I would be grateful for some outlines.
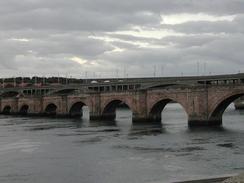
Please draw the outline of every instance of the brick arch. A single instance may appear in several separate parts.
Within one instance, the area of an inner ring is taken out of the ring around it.
[[[222,120],[222,116],[227,107],[233,102],[237,99],[242,96],[244,96],[244,91],[233,91],[235,92],[231,92],[217,99],[212,105],[209,112],[209,117],[210,121],[212,119]]]
[[[18,113],[25,115],[29,113],[28,112],[30,109],[30,105],[26,103],[23,103],[20,107]]]
[[[112,121],[116,119],[116,108],[122,104],[123,106],[127,106],[132,112],[134,115],[135,111],[135,107],[136,106],[132,105],[132,100],[130,98],[116,97],[114,98],[107,99],[106,102],[105,100],[101,108],[101,113],[102,119],[108,120],[112,120]]]
[[[44,110],[43,110],[45,114],[50,115],[56,115],[58,111],[59,107],[59,105],[54,102],[50,102],[48,103],[44,106]]]
[[[180,104],[188,116],[190,113],[190,111],[188,109],[187,99],[185,95],[180,97],[167,95],[162,95],[164,96],[159,96],[151,98],[150,98],[149,102],[150,100],[148,107],[148,112],[150,112],[154,105],[161,101],[166,101],[166,105],[165,106],[170,102],[172,101],[176,103]]]
[[[45,112],[46,107],[51,104],[53,104],[57,106],[57,111],[60,110],[61,106],[61,102],[60,98],[52,97],[54,98],[47,97],[49,98],[43,98],[42,101],[43,102],[42,105],[42,111]]]
[[[90,109],[90,107],[87,101],[84,101],[80,99],[76,99],[78,100],[73,100],[70,102],[69,103],[68,108],[68,112],[69,112],[73,105],[77,103],[82,103],[85,105],[83,106],[88,106]]]
[[[102,115],[108,105],[115,101],[119,101],[123,103],[128,106],[129,109],[133,112],[135,111],[135,107],[132,103],[132,100],[123,98],[121,97],[117,97],[113,98],[110,98],[104,101],[102,107],[101,105],[101,109]]]
[[[160,97],[153,100],[148,107],[149,118],[154,121],[161,122],[161,114],[164,109],[168,103],[169,104],[170,102],[174,102],[180,105],[185,112],[188,118],[189,115],[187,105],[185,101],[184,100],[182,101],[173,97],[170,97],[166,96],[164,97]]]
[[[37,101],[32,101],[27,98],[19,98],[18,101],[17,109],[16,112],[19,113],[20,113],[21,108],[25,105],[29,106],[28,110],[28,114],[32,114],[36,112],[38,112],[38,113],[41,112],[42,108],[42,104],[41,106],[40,103],[38,103],[40,100],[39,98],[37,103],[35,102]],[[36,107],[35,106],[36,104]],[[36,108],[36,111],[35,110]]]
[[[11,105],[7,105],[9,104],[6,105],[3,107],[1,112],[3,113],[1,114],[11,114],[12,110],[13,110]]]
[[[88,105],[84,102],[81,100],[75,100],[74,102],[73,100],[71,104],[70,104],[67,112],[69,113],[69,116],[74,117],[78,117],[82,116],[82,112],[81,112],[83,107],[86,106],[89,108],[90,111],[90,109]]]
[[[1,112],[3,112],[4,108],[4,107],[9,106],[11,107],[11,109],[10,113],[13,114],[18,112],[18,105],[16,101],[16,98],[9,98],[5,99],[2,99],[1,102]]]

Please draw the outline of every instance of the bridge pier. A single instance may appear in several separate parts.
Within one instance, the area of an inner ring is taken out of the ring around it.
[[[161,117],[159,118],[155,118],[149,117],[142,115],[144,116],[137,115],[133,115],[132,118],[132,123],[137,124],[157,124],[161,123]],[[112,113],[111,114],[107,114],[97,115],[92,114],[90,115],[90,119],[91,121],[94,120],[111,121],[115,121],[116,119],[116,115]]]
[[[191,127],[209,126],[221,126],[222,124],[222,118],[212,118],[208,119],[198,118],[194,117],[196,118],[189,118],[188,121],[188,126]]]
[[[90,115],[90,120],[95,120],[110,121],[115,121],[115,119],[116,115],[114,114],[104,114],[102,115]]]
[[[208,120],[192,120],[188,121],[188,125],[189,127],[193,127],[208,126],[221,126],[222,124],[222,120],[210,120],[212,121]]]
[[[138,124],[157,124],[161,123],[161,115],[160,117],[158,116],[140,116],[134,115],[132,119],[132,122]]]

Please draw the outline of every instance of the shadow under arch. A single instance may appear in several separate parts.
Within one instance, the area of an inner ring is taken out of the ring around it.
[[[244,92],[242,93],[236,94],[230,95],[232,96],[227,97],[218,103],[214,109],[213,112],[210,113],[209,117],[210,121],[212,121],[218,124],[222,124],[222,122],[223,114],[229,105],[237,99],[243,96],[244,96]]]
[[[51,116],[55,116],[57,112],[57,106],[55,104],[51,103],[47,105],[44,112],[46,114],[44,115]]]
[[[173,103],[177,104],[182,108],[185,113],[187,118],[188,118],[188,114],[186,110],[182,104],[177,101],[170,99],[163,99],[158,101],[152,106],[152,107],[149,113],[149,118],[152,122],[161,123],[162,121],[162,113],[164,110],[166,106],[167,105],[171,103],[173,104]]]
[[[86,104],[80,101],[78,102],[77,102],[73,104],[72,105],[69,110],[69,116],[73,118],[79,118],[83,117],[83,108],[88,105],[86,105]]]
[[[27,115],[28,114],[29,106],[25,104],[23,105],[22,105],[19,111],[19,114],[22,115]]]
[[[4,107],[2,111],[2,114],[9,115],[10,114],[12,109],[11,106],[8,105]]]
[[[115,121],[116,119],[116,109],[119,108],[128,109],[132,111],[128,104],[127,105],[124,101],[120,100],[116,100],[118,99],[114,100],[113,100],[108,103],[103,110],[102,115],[102,119],[106,120]]]

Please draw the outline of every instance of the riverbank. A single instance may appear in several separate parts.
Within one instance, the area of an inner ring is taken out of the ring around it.
[[[211,177],[200,179],[193,180],[179,181],[173,183],[221,183],[226,180],[227,180],[232,177],[236,176],[236,174],[234,175],[226,175],[218,177]]]
[[[202,179],[194,180],[185,181],[177,182],[173,182],[176,183],[244,183],[244,173],[242,173],[238,175],[226,175],[221,177],[213,178]]]
[[[222,182],[225,183],[244,183],[244,173],[242,173],[236,176],[231,177],[228,179]]]

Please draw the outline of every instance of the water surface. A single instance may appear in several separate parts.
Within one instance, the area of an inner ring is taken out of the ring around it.
[[[10,183],[14,182],[19,183],[41,183],[45,182],[60,183],[74,183],[78,182],[89,183],[157,183],[216,176],[244,171],[244,111],[236,111],[232,105],[226,110],[222,127],[214,128],[209,128],[189,129],[187,125],[186,116],[182,108],[175,104],[169,104],[162,115],[163,119],[162,125],[152,126],[131,126],[131,112],[127,110],[119,110],[117,113],[117,122],[91,122],[84,120],[38,118],[20,117],[0,116],[0,183]]]

